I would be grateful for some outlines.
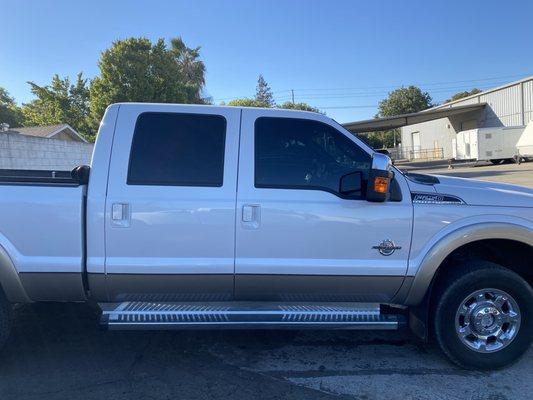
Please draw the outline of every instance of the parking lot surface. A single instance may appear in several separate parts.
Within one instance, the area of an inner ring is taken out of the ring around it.
[[[515,365],[503,371],[486,373],[461,370],[448,362],[434,346],[422,344],[407,332],[295,331],[193,331],[171,332],[109,332],[98,330],[96,310],[84,304],[36,304],[17,308],[15,328],[6,348],[0,354],[0,400],[51,399],[96,399],[331,399],[337,398],[366,399],[467,399],[484,400],[529,399],[533,390],[533,350]]]
[[[0,400],[51,399],[105,399],[365,399],[431,399],[510,400],[531,399],[533,391],[533,353],[532,349],[516,364],[505,370],[493,372],[464,371],[449,363],[433,345],[422,344],[408,332],[294,331],[195,331],[173,332],[107,332],[99,330],[97,310],[86,304],[35,304],[16,307],[13,333],[5,349],[0,352]],[[533,162],[519,166],[511,165],[448,169],[432,169],[418,172],[440,173],[520,184],[533,187]]]
[[[520,185],[533,188],[533,162],[522,163],[521,165],[513,164],[494,165],[487,163],[479,163],[478,165],[468,164],[463,165],[459,164],[455,165],[453,169],[448,169],[446,164],[443,162],[435,168],[418,168],[416,163],[411,163],[407,165],[398,165],[399,169],[413,170],[413,172],[453,176],[505,183]]]

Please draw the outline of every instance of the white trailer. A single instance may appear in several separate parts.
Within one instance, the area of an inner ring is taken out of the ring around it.
[[[529,159],[533,158],[533,121],[530,121],[527,126],[524,130],[517,143],[517,159],[519,160],[523,158],[525,159]]]
[[[524,130],[524,126],[518,126],[514,127],[496,127],[472,129],[458,132],[456,137],[453,141],[453,159],[461,160],[489,161],[495,164],[498,164],[506,160],[513,160],[517,153],[517,143],[521,136]]]

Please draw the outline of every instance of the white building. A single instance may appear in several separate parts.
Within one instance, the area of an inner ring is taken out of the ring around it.
[[[430,152],[442,148],[443,158],[447,159],[452,157],[452,141],[458,132],[465,130],[478,128],[493,127],[523,126],[533,119],[533,76],[503,86],[492,89],[458,100],[441,105],[420,113],[420,115],[429,112],[451,109],[458,107],[478,105],[480,106],[469,111],[425,122],[401,126],[401,133],[403,153],[416,152]]]

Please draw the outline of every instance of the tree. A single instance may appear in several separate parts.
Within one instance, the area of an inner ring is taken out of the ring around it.
[[[6,89],[0,87],[0,124],[4,123],[7,124],[11,127],[17,127],[23,125],[23,115],[20,109],[16,104],[14,98],[10,96]]]
[[[272,92],[268,84],[265,80],[261,74],[260,74],[258,78],[258,83],[257,81],[255,100],[263,107],[267,107],[269,108],[275,105]]]
[[[184,83],[188,101],[192,103],[204,103],[205,99],[201,97],[201,92],[205,84],[205,74],[206,70],[205,65],[200,59],[200,47],[192,48],[188,48],[180,37],[171,39],[171,47],[170,51],[177,62]]]
[[[278,107],[284,109],[298,110],[314,112],[319,113],[321,113],[319,109],[312,106],[306,103],[301,102],[299,103],[293,103],[289,101],[277,106]]]
[[[231,106],[246,107],[265,107],[265,105],[257,100],[252,98],[243,98],[239,99],[235,99],[228,102],[227,105]]]
[[[280,105],[276,105],[273,99],[272,93],[270,88],[262,75],[259,75],[255,98],[245,98],[235,99],[228,102],[227,105],[231,106],[248,107],[256,107],[271,108],[275,107],[285,109],[300,110],[320,113],[319,109],[303,102],[297,103],[290,102],[288,101]],[[221,105],[225,105],[224,101]]]
[[[385,117],[390,117],[403,114],[414,113],[427,109],[433,106],[431,97],[428,92],[423,92],[420,88],[413,86],[408,86],[397,89],[389,93],[387,98],[379,102],[376,118]],[[367,142],[372,143],[374,148],[381,147],[393,147],[399,138],[398,129],[386,131],[374,132],[368,134]]]
[[[406,88],[403,87],[395,90],[389,93],[387,98],[379,102],[378,111],[378,117],[389,117],[397,115],[418,112],[424,110],[433,106],[431,97],[428,92],[424,92],[419,88],[414,86],[410,86]]]
[[[153,44],[148,38],[130,38],[128,39],[115,41],[110,48],[102,53],[99,61],[100,75],[92,81],[90,91],[90,101],[91,121],[93,126],[97,126],[107,106],[112,103],[121,102],[200,103],[204,102],[201,95],[205,82],[205,64],[199,60],[200,48],[188,48],[181,38],[173,38],[169,49],[162,38]]]
[[[481,93],[481,90],[477,88],[473,88],[471,91],[467,91],[459,92],[455,94],[449,99],[445,100],[444,103],[446,103],[470,96],[476,94]]]
[[[25,120],[25,124],[29,126],[36,125],[49,125],[67,123],[88,139],[94,138],[94,133],[91,133],[88,123],[89,109],[89,91],[87,83],[87,79],[83,79],[82,73],[78,73],[75,84],[71,84],[69,77],[60,78],[57,74],[53,76],[51,83],[45,86],[40,86],[33,82],[27,82],[31,87],[31,92],[37,97],[29,103],[23,105],[22,110]]]

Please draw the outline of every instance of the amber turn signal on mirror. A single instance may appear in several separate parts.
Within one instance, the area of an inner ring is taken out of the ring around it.
[[[375,192],[384,194],[388,193],[389,179],[390,178],[384,177],[375,177],[374,182],[374,190]]]

